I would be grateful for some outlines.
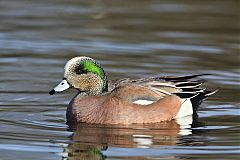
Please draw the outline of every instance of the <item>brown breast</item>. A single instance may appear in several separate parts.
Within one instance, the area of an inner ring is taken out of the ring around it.
[[[179,97],[175,96],[167,96],[164,98],[158,99],[161,97],[150,90],[143,88],[135,86],[136,87],[123,87],[116,89],[112,92],[101,96],[90,96],[78,98],[75,98],[70,104],[67,111],[67,118],[69,122],[73,121],[77,122],[81,122],[103,124],[121,124],[144,123],[154,123],[171,120],[175,117],[181,106],[181,102]],[[157,101],[149,105],[137,105],[130,102],[140,96],[149,97]]]

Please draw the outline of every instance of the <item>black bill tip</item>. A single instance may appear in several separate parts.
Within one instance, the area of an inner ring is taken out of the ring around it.
[[[53,95],[55,92],[55,90],[53,89],[48,93],[51,95]]]

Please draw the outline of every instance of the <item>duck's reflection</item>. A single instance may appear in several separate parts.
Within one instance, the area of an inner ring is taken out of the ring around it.
[[[73,126],[69,129],[75,133],[72,136],[73,143],[67,146],[66,150],[68,157],[67,159],[71,159],[75,160],[80,159],[104,159],[105,157],[102,153],[102,151],[106,150],[110,147],[143,148],[156,148],[162,146],[172,146],[177,144],[182,139],[178,137],[180,137],[183,135],[187,135],[191,134],[191,126],[193,122],[191,116],[181,120],[175,121],[163,122],[155,124],[138,124],[129,126],[111,125],[98,125],[80,124]]]

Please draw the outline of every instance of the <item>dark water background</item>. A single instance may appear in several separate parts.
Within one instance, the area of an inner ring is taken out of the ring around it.
[[[90,1],[68,0],[40,0],[0,0],[0,160],[7,160],[20,159],[24,160],[87,159],[197,159],[237,159],[239,155],[239,99],[240,93],[239,82],[240,78],[239,73],[240,52],[239,41],[239,0],[215,0],[194,1],[190,0],[176,1],[159,0],[137,1],[114,1],[96,0]],[[72,90],[53,96],[48,96],[48,91],[61,80],[64,65],[67,60],[78,55],[89,56],[97,60],[109,75],[109,79],[116,79],[122,77],[130,77],[134,78],[158,75],[186,75],[198,73],[210,73],[214,75],[206,77],[209,87],[220,88],[219,92],[203,103],[199,109],[199,123],[191,128],[182,129],[174,122],[168,122],[156,125],[114,126],[104,126],[84,125],[79,127],[73,132],[65,123],[65,113],[67,105],[76,92]],[[187,130],[190,134],[182,135],[180,130]]]

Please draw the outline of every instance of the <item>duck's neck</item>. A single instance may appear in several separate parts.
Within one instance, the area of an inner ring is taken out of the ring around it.
[[[102,89],[102,93],[108,92],[108,80],[106,74],[105,76],[102,80],[103,84]],[[104,74],[105,74],[105,73],[104,72]]]
[[[89,93],[86,94],[93,95],[98,95],[103,93],[108,92],[108,82],[107,77],[102,67],[98,64],[97,63],[90,60],[87,60],[83,62],[83,70],[90,72],[96,75],[95,80],[92,79],[92,80],[94,83],[93,87],[90,90],[89,88]]]
[[[106,76],[104,72],[104,76],[103,76],[99,78],[98,76],[99,80],[97,85],[96,83],[96,86],[90,89],[89,92],[86,93],[89,95],[100,95],[106,92],[108,92],[108,81]]]
[[[100,94],[107,92],[108,92],[108,80],[106,74],[101,66],[99,64],[98,68],[99,66],[99,71],[98,76],[100,77],[101,81],[101,85],[99,85],[100,89],[101,93],[100,91]]]
[[[102,78],[101,78],[97,76],[98,77],[94,76],[91,80],[95,82],[86,90],[84,91],[79,91],[79,94],[78,92],[77,97],[92,96],[100,95],[105,93],[108,92],[108,83],[106,75],[103,80]]]

